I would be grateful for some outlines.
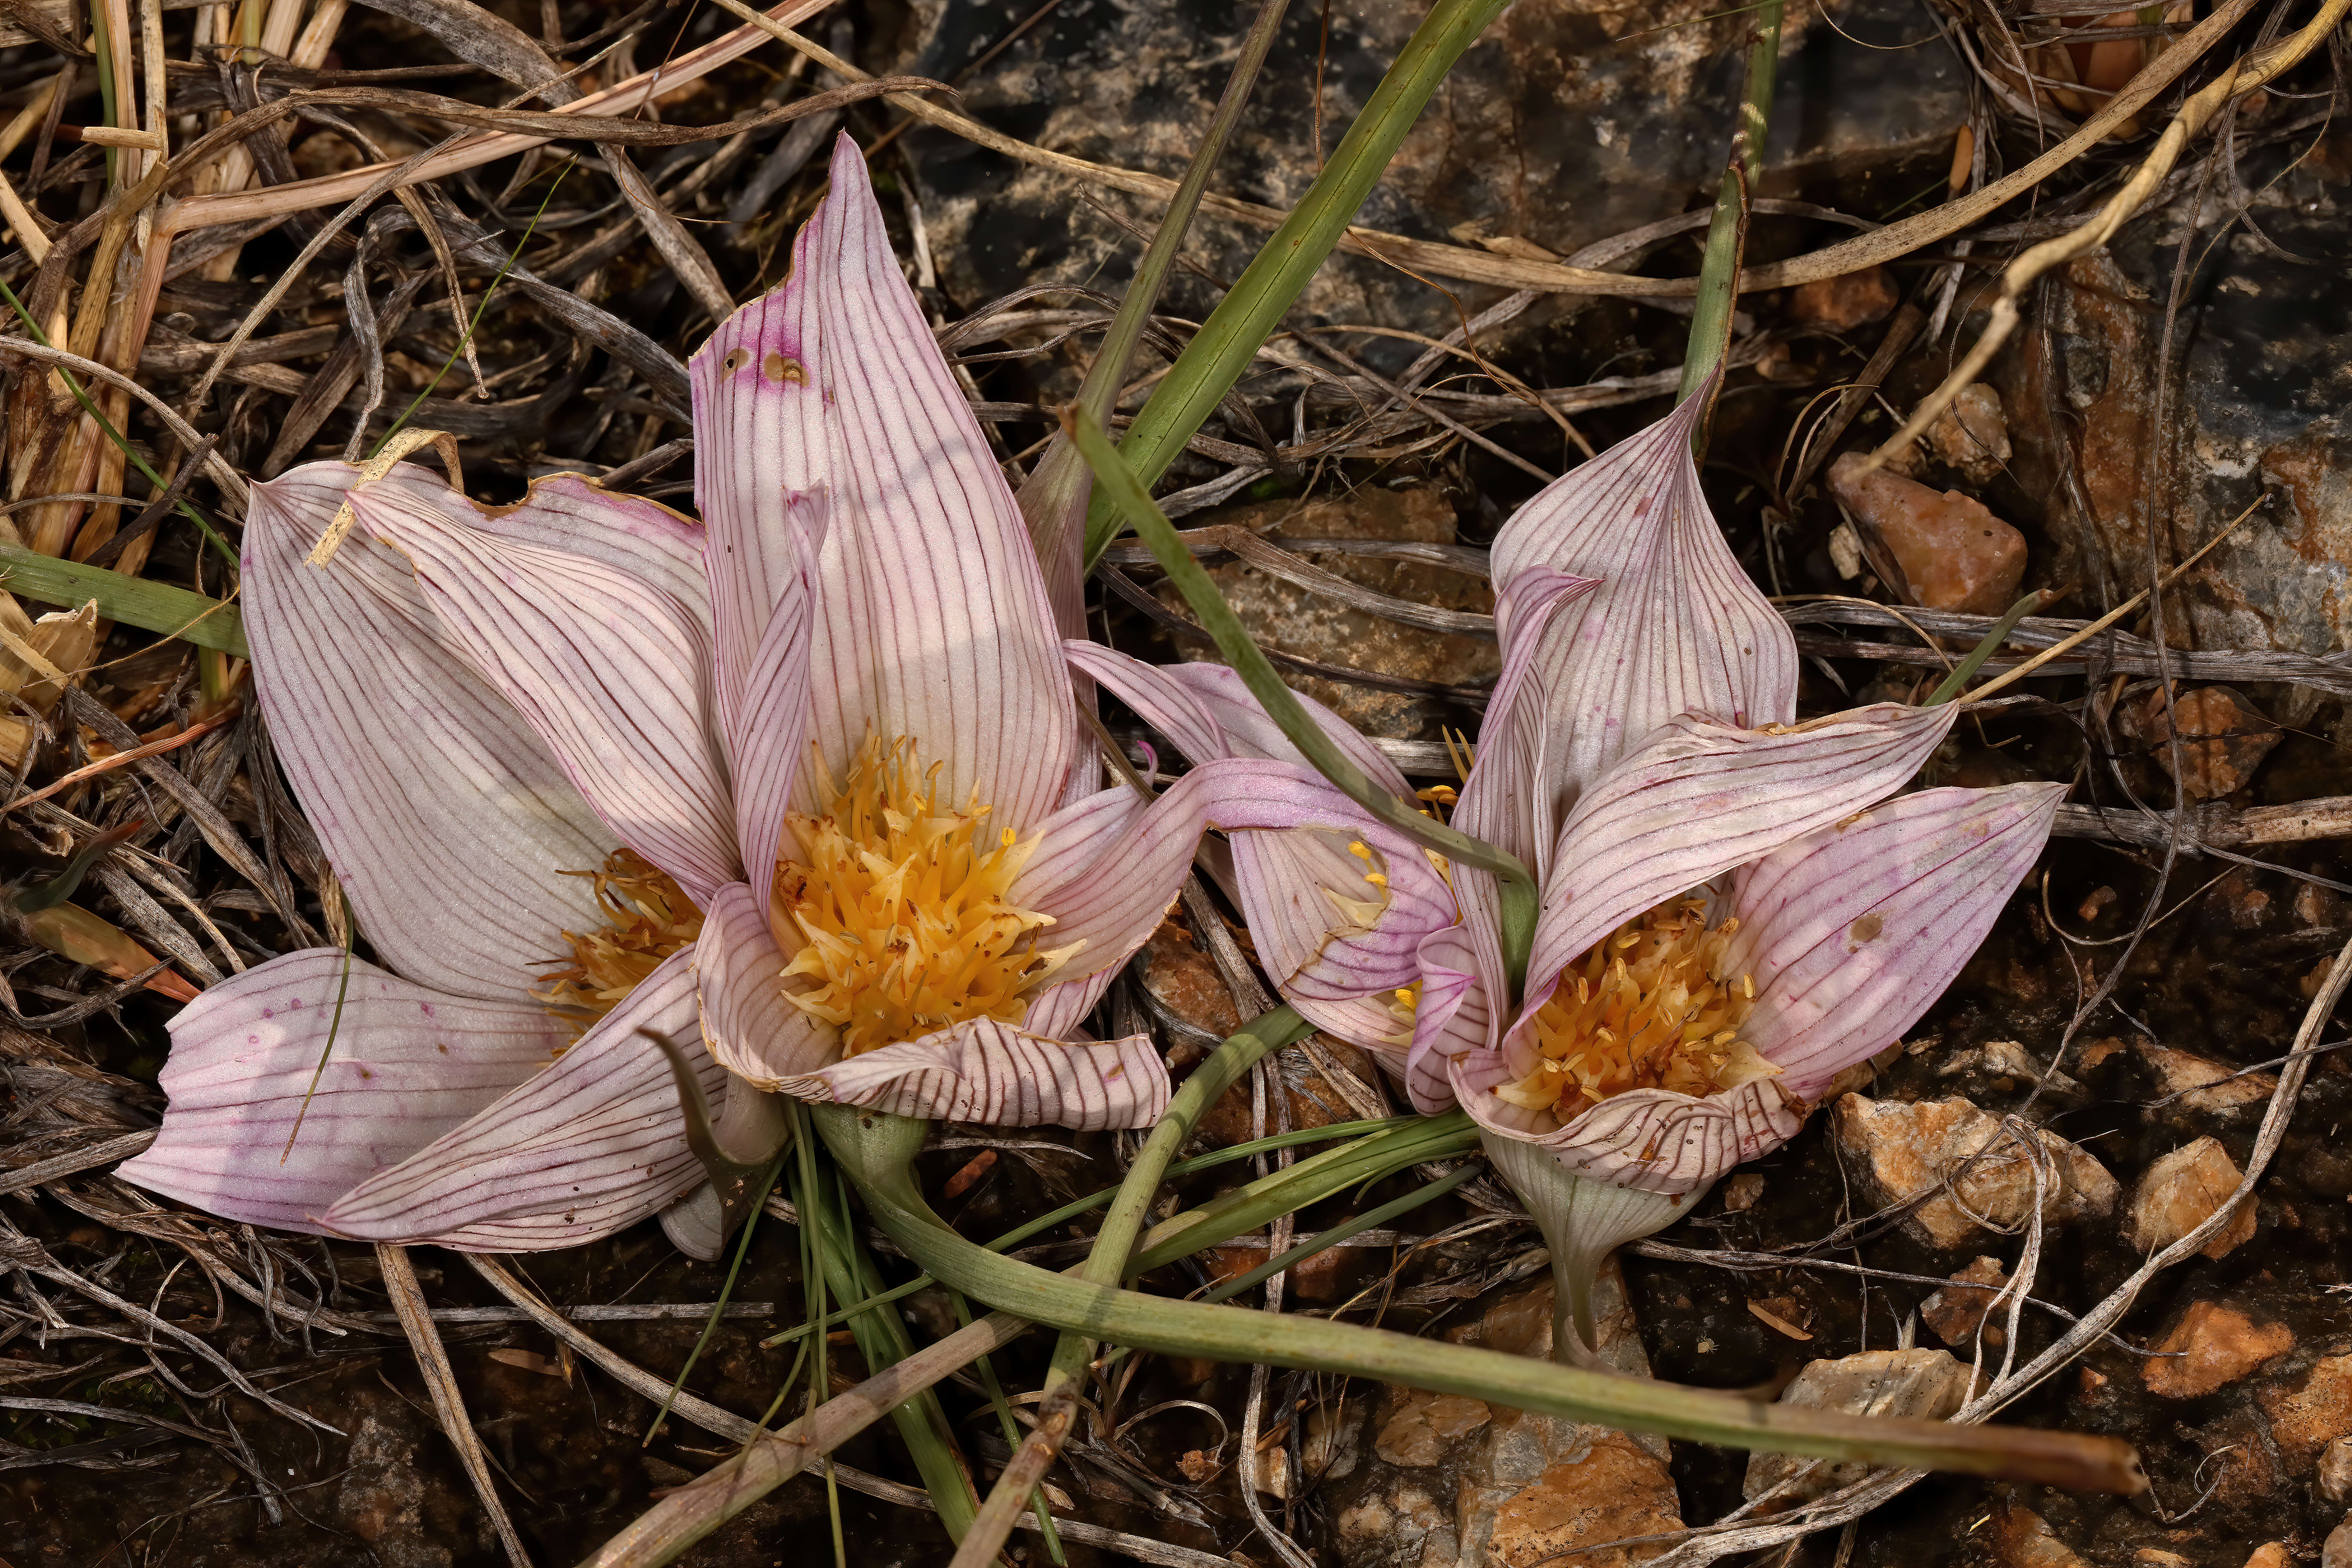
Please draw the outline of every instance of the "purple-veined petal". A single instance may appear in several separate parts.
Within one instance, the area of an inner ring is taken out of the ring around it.
[[[1507,850],[1539,873],[1556,838],[1559,795],[1549,784],[1546,766],[1548,734],[1544,672],[1536,660],[1542,628],[1566,606],[1597,590],[1597,581],[1536,566],[1518,574],[1496,597],[1497,624],[1506,629],[1504,662],[1481,725],[1475,763],[1462,788],[1453,824],[1463,830]]]
[[[601,917],[583,873],[600,868],[617,843],[527,723],[453,642],[425,604],[406,559],[362,533],[353,533],[324,569],[304,563],[360,470],[343,463],[310,463],[254,489],[242,555],[257,692],[282,765],[375,952],[402,975],[440,992],[528,1004],[538,965],[570,951],[562,931],[594,929]],[[425,470],[402,464],[379,487],[425,495],[446,487]]]
[[[1082,1131],[1149,1126],[1164,1113],[1171,1091],[1164,1067],[1146,1035],[1114,1041],[1065,1043],[985,1018],[961,1023],[919,1040],[890,1045],[782,1082],[781,1091],[808,1100],[856,1105],[897,1115],[1012,1126],[1062,1125]]]
[[[1182,755],[1195,763],[1237,755],[1226,735],[1192,689],[1171,679],[1173,668],[1150,665],[1092,641],[1068,640],[1063,646],[1069,665],[1116,695],[1157,731],[1167,737]]]
[[[1536,652],[1549,781],[1563,812],[1616,761],[1663,722],[1689,712],[1740,728],[1788,722],[1793,716],[1798,666],[1792,635],[1732,556],[1704,499],[1690,452],[1691,429],[1707,400],[1695,397],[1654,425],[1555,481],[1520,509],[1496,537],[1492,558],[1494,579],[1504,593],[1523,572],[1540,567],[1602,580],[1603,585],[1541,626]],[[1518,631],[1506,626],[1507,659]]]
[[[1039,842],[1009,890],[1012,903],[1051,916],[1054,923],[1038,934],[1041,946],[1083,944],[1062,973],[1066,983],[1122,965],[1150,937],[1181,889],[1211,806],[1229,789],[1235,770],[1268,765],[1225,761],[1204,763],[1181,777],[1148,805],[1124,784],[1098,792],[1056,814],[1041,826]]]
[[[1672,1194],[1693,1192],[1717,1180],[1736,1165],[1785,1143],[1802,1125],[1802,1114],[1771,1079],[1759,1079],[1702,1100],[1661,1089],[1635,1089],[1601,1101],[1562,1127],[1547,1113],[1514,1106],[1491,1092],[1514,1076],[1499,1053],[1479,1050],[1454,1059],[1450,1075],[1463,1107],[1479,1125],[1494,1132],[1548,1149],[1570,1173],[1645,1192]]]
[[[738,841],[747,880],[764,889],[775,872],[785,818],[793,807],[794,784],[805,757],[810,709],[809,646],[813,625],[814,547],[795,530],[803,549],[803,576],[787,582],[746,668],[742,689],[722,706],[722,727],[728,737]]]
[[[702,496],[738,510],[722,527],[738,550],[757,554],[758,587],[721,587],[719,595],[772,594],[787,542],[781,515],[786,495],[822,492],[828,520],[820,551],[812,654],[812,732],[836,779],[868,735],[913,737],[923,763],[944,762],[940,795],[960,804],[976,789],[1002,825],[1024,834],[1056,807],[1079,753],[1074,700],[1044,582],[1014,500],[894,258],[860,152],[845,135],[835,144],[830,193],[796,242],[792,282],[730,321],[696,358]],[[816,809],[818,782],[804,776],[798,792],[803,806]]]
[[[320,1217],[328,1229],[363,1239],[436,1243],[465,1249],[581,1245],[651,1215],[704,1178],[702,1168],[687,1145],[676,1085],[667,1058],[639,1030],[665,1034],[682,1051],[713,1098],[723,1089],[722,1071],[702,1048],[698,1022],[695,947],[673,954],[550,1067],[412,1157],[359,1185]]]
[[[1973,954],[2007,900],[2035,863],[2066,786],[2033,782],[1992,790],[1934,789],[1905,795],[1846,822],[1817,830],[1738,871],[1731,901],[1741,925],[1725,959],[1731,973],[1752,973],[1758,990],[1757,1007],[1741,1034],[1761,1055],[1786,1069],[1781,1087],[1801,1099],[1811,1100],[1840,1070],[1886,1047],[1924,1013]]]
[[[1562,969],[1627,920],[1793,840],[1877,803],[1906,782],[1938,744],[1956,717],[1952,705],[1916,709],[1881,703],[1776,733],[1732,729],[1693,717],[1675,720],[1619,762],[1580,802],[1564,826],[1543,894],[1525,991],[1529,1012],[1549,994]],[[1525,1016],[1506,1040],[1513,1046],[1525,1032]]]
[[[708,606],[698,574],[698,531],[650,503],[607,494],[570,478],[541,482],[523,502],[494,521],[456,490],[362,486],[352,496],[360,526],[409,557],[426,601],[449,634],[538,733],[605,823],[645,858],[671,875],[698,905],[741,873],[734,843],[733,808],[714,722]],[[551,544],[551,503],[562,500],[576,538],[597,540],[595,552]]]
[[[762,1089],[772,1089],[779,1079],[814,1069],[838,1055],[839,1032],[786,1001],[782,973],[786,962],[768,927],[767,895],[738,882],[722,889],[711,902],[697,948],[702,1038],[713,1060]]]
[[[229,1219],[292,1231],[326,1234],[317,1218],[351,1187],[414,1153],[545,1067],[567,1038],[564,1027],[534,1005],[457,997],[401,979],[361,960],[349,960],[340,949],[312,949],[289,954],[213,986],[172,1019],[172,1051],[160,1078],[171,1101],[155,1143],[118,1170],[125,1180]]]
[[[1404,1085],[1415,1109],[1431,1115],[1451,1110],[1456,1101],[1449,1069],[1453,1060],[1472,1051],[1489,1048],[1496,1030],[1487,972],[1500,972],[1499,955],[1482,954],[1473,931],[1460,924],[1428,933],[1417,950],[1420,978],[1412,1040],[1404,1064]]]

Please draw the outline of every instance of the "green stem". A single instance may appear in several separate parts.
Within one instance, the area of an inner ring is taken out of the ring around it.
[[[1748,225],[1748,200],[1760,179],[1782,28],[1783,0],[1768,0],[1758,11],[1757,31],[1752,35],[1732,157],[1722,177],[1702,263],[1677,403],[1686,401],[1707,386],[1728,350]],[[1702,420],[1695,436],[1695,449],[1704,454],[1708,420]]]
[[[1271,331],[1336,246],[1449,69],[1504,8],[1507,0],[1436,0],[1307,193],[1192,339],[1134,422],[1122,448],[1146,485],[1155,482],[1244,371]],[[1098,494],[1087,521],[1086,563],[1090,570],[1116,531],[1117,515]]]
[[[1286,1005],[1261,1016],[1227,1038],[1178,1089],[1135,1157],[1097,1231],[1095,1243],[1076,1278],[1097,1286],[1118,1284],[1169,1164],[1209,1108],[1266,1055],[1311,1033],[1311,1026]],[[1037,1425],[982,1506],[973,1527],[961,1540],[952,1568],[979,1568],[992,1560],[1009,1534],[1020,1510],[1058,1449],[1076,1415],[1076,1396],[1096,1352],[1095,1339],[1084,1332],[1066,1329],[1057,1341],[1043,1384]]]
[[[2045,595],[2038,590],[2017,601],[1927,698],[1922,706],[1932,707],[1952,700],[2021,622],[2042,607]]]
[[[1273,668],[1125,458],[1125,449],[1113,446],[1098,424],[1080,411],[1065,409],[1064,428],[1094,471],[1098,489],[1144,540],[1236,673],[1293,745],[1330,784],[1376,819],[1459,865],[1474,866],[1496,877],[1499,886],[1503,953],[1512,990],[1516,994],[1524,976],[1537,916],[1538,895],[1533,875],[1508,852],[1439,823],[1371,781],[1308,714]]]
[[[1032,1321],[1145,1350],[1352,1375],[1474,1397],[1528,1411],[1732,1447],[2008,1477],[2081,1489],[2135,1493],[2147,1484],[2131,1447],[2114,1438],[1864,1416],[1764,1404],[1744,1397],[1591,1373],[1474,1347],[1437,1342],[1352,1324],[1163,1299],[1066,1278],[997,1256],[957,1235],[931,1212],[913,1179],[910,1162],[924,1135],[924,1125],[840,1106],[815,1106],[811,1118],[845,1173],[858,1184],[869,1214],[919,1266],[982,1302],[1008,1303]]]

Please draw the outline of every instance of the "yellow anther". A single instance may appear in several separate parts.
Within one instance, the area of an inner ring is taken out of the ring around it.
[[[1369,862],[1372,857],[1372,853],[1369,847],[1360,840],[1350,841],[1348,851],[1352,855]]]
[[[1010,889],[1034,847],[1006,827],[984,854],[981,836],[990,808],[975,796],[959,812],[937,801],[940,763],[917,774],[914,742],[869,736],[854,760],[847,784],[836,787],[820,761],[814,761],[832,804],[819,817],[791,813],[772,892],[771,924],[791,958],[782,972],[786,1001],[812,1016],[838,1026],[845,1057],[930,1034],[954,1024],[985,1016],[1016,1023],[1026,1014],[1027,997],[1084,944],[1045,949],[1036,940],[1052,917],[1012,903]]]
[[[587,932],[563,932],[572,950],[572,963],[547,974],[538,994],[552,1012],[584,1026],[607,1014],[666,959],[693,942],[700,932],[704,917],[670,878],[625,847],[609,856],[602,870],[564,872],[591,879],[604,927]]]

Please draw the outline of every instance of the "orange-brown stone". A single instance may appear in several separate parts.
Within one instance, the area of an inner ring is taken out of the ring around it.
[[[1977,501],[1955,490],[1941,492],[1883,468],[1865,472],[1861,453],[1846,453],[1832,465],[1828,479],[1832,491],[1879,548],[1872,552],[1873,565],[1892,570],[1902,580],[1889,584],[1909,603],[1926,607],[1991,615],[2001,614],[2014,601],[2027,563],[2024,536]]]
[[[2210,1300],[2193,1302],[2172,1331],[2155,1347],[2161,1354],[2148,1358],[2142,1373],[2146,1387],[2160,1396],[2183,1399],[2201,1397],[2243,1377],[2294,1346],[2294,1334],[2282,1323],[2256,1327],[2244,1314]]]

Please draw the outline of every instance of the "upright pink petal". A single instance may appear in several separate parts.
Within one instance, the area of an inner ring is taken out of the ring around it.
[[[813,620],[814,547],[803,549],[804,578],[787,583],[746,668],[740,689],[722,706],[722,725],[730,755],[738,842],[746,876],[763,889],[774,874],[786,816],[793,806],[793,787],[805,758],[810,709],[809,647]],[[724,687],[729,667],[722,658],[719,672]]]
[[[1070,666],[1113,693],[1174,745],[1183,756],[1195,763],[1240,754],[1194,689],[1173,679],[1176,667],[1154,666],[1091,641],[1069,640],[1063,645]]]
[[[1742,924],[1725,960],[1733,973],[1751,973],[1759,989],[1756,1010],[1742,1033],[1761,1055],[1786,1069],[1782,1087],[1810,1100],[1843,1068],[1882,1051],[1915,1022],[1965,965],[2038,857],[2066,786],[2032,782],[1993,790],[1935,789],[1905,795],[1849,820],[1816,830],[1738,871],[1731,902]]]
[[[334,948],[292,952],[211,987],[172,1019],[172,1050],[160,1077],[170,1103],[155,1143],[118,1170],[125,1180],[229,1219],[291,1231],[325,1234],[317,1218],[354,1184],[407,1158],[550,1063],[568,1033],[536,1005],[451,996],[352,959]]]
[[[1108,1042],[1076,1042],[1044,1038],[992,1019],[979,1018],[915,1041],[887,1046],[781,1083],[781,1091],[803,1099],[861,1106],[891,1114],[1007,1126],[1062,1125],[1083,1131],[1150,1126],[1165,1111],[1170,1091],[1165,1068],[1145,1035]]]
[[[1881,703],[1776,733],[1732,729],[1696,719],[1676,719],[1624,758],[1581,799],[1563,828],[1543,895],[1525,990],[1529,1012],[1549,997],[1561,970],[1625,921],[1725,872],[1881,801],[1906,783],[1943,738],[1956,717],[1951,705],[1923,709]]]
[[[1602,580],[1603,586],[1543,625],[1534,657],[1552,787],[1563,812],[1619,758],[1665,721],[1690,712],[1738,728],[1783,723],[1793,718],[1798,664],[1792,635],[1733,558],[1706,505],[1688,448],[1692,426],[1706,400],[1694,398],[1652,426],[1555,481],[1518,510],[1496,538],[1491,562],[1496,583],[1505,593],[1520,574],[1541,567]]]
[[[728,321],[696,358],[699,484],[715,531],[737,553],[715,557],[714,578],[737,573],[752,582],[720,584],[717,600],[773,604],[789,546],[782,517],[793,496],[815,496],[828,517],[819,559],[812,657],[813,733],[837,778],[867,732],[915,738],[924,762],[943,761],[943,797],[961,802],[975,787],[1006,826],[1024,833],[1058,805],[1079,753],[1074,703],[1045,585],[1013,495],[897,264],[858,148],[845,136],[836,145],[830,194],[798,238],[791,282]]]
[[[607,494],[570,478],[542,481],[521,504],[492,518],[456,490],[366,486],[352,495],[360,526],[409,557],[427,602],[455,641],[532,727],[613,831],[646,859],[670,874],[698,905],[740,873],[725,763],[717,747],[708,603],[699,574],[698,530],[650,503]]]
[[[396,971],[427,988],[459,995],[528,1003],[541,964],[569,952],[563,931],[593,929],[601,920],[583,873],[601,868],[617,842],[568,779],[551,751],[451,638],[424,600],[407,558],[356,531],[324,569],[304,563],[359,472],[352,465],[314,462],[254,489],[242,555],[256,682],[280,762],[375,952]],[[380,484],[379,492],[428,496],[447,487],[426,471],[403,464]]]
[[[706,1049],[719,1065],[762,1089],[772,1089],[780,1079],[811,1071],[834,1058],[840,1049],[839,1031],[793,1006],[785,999],[782,973],[786,962],[770,931],[766,893],[736,882],[721,889],[706,911],[706,924],[697,947],[702,1037]]]
[[[686,1143],[675,1082],[666,1058],[639,1030],[667,1035],[696,1067],[708,1094],[718,1095],[724,1080],[699,1044],[693,947],[673,955],[550,1067],[407,1160],[360,1184],[320,1217],[333,1233],[366,1239],[435,1243],[470,1250],[580,1245],[648,1216],[703,1179],[703,1170]]]
[[[1453,825],[1513,854],[1539,874],[1556,839],[1560,813],[1570,801],[1554,787],[1549,759],[1556,737],[1546,730],[1549,715],[1543,668],[1536,658],[1543,644],[1542,630],[1570,605],[1597,590],[1597,581],[1537,566],[1518,574],[1496,595],[1497,620],[1503,631],[1504,662],[1481,724],[1475,762],[1460,793]]]

